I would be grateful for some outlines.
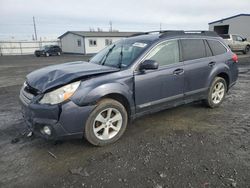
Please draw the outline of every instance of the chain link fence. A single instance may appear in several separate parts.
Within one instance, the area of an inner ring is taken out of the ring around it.
[[[41,49],[43,46],[48,45],[57,45],[61,47],[61,43],[59,40],[55,40],[53,41],[0,41],[0,56],[9,55],[25,55],[34,54],[34,51],[37,50]]]

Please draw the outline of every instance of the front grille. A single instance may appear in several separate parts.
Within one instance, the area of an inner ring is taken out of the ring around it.
[[[20,94],[20,99],[23,103],[27,105],[30,104],[31,100],[38,94],[36,89],[33,88],[25,84],[21,89]]]
[[[38,95],[38,90],[34,88],[33,88],[27,84],[25,84],[24,90],[28,93],[35,95],[35,96]]]

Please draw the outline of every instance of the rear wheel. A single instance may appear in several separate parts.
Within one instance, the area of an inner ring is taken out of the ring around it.
[[[250,46],[248,44],[245,48],[246,49],[242,52],[245,54],[248,54],[250,49]]]
[[[212,83],[209,89],[208,95],[206,100],[205,101],[208,107],[212,108],[216,108],[217,107],[221,104],[225,97],[227,89],[227,85],[225,79],[224,79],[220,77],[216,77]]]
[[[103,146],[108,144],[113,143],[119,139],[123,134],[125,131],[127,126],[128,118],[127,112],[125,108],[122,104],[117,101],[110,99],[104,99],[98,103],[97,107],[93,110],[88,119],[85,126],[84,134],[86,139],[92,144],[98,146]]]

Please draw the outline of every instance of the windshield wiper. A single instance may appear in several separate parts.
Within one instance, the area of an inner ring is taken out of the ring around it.
[[[120,56],[120,62],[119,60],[118,68],[120,68],[121,70],[123,56],[123,51],[121,49]]]
[[[124,39],[121,47],[120,55],[120,59],[118,63],[118,68],[120,68],[121,70],[122,65],[123,55],[123,51]]]
[[[104,65],[107,59],[107,58],[112,51],[115,46],[114,44],[109,50],[105,56],[102,63],[100,64],[103,65]]]

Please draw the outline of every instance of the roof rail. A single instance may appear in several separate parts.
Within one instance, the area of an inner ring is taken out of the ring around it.
[[[219,37],[219,36],[216,32],[212,31],[198,30],[190,30],[188,31],[181,31],[183,32],[178,31],[178,33],[174,33],[174,32],[170,34],[171,33],[166,32],[168,33],[162,33],[164,34],[160,35],[160,38],[166,37],[174,34],[175,35],[195,35],[208,36]]]
[[[130,37],[144,35],[155,33],[163,34],[164,33],[173,34],[171,35],[182,34],[180,33],[184,34],[184,31],[180,30],[154,30],[156,31],[141,32],[139,32],[130,36]]]
[[[203,30],[188,30],[190,31],[185,31],[186,34],[196,34],[200,35],[213,36],[218,36],[216,37],[220,36],[215,32],[213,31]]]
[[[191,30],[187,31],[181,30],[161,30],[157,31],[153,31],[137,33],[133,35],[132,35],[129,37],[144,35],[155,33],[158,33],[162,35],[158,36],[161,38],[169,36],[180,35],[197,35],[208,36],[219,37],[219,36],[216,32],[212,31],[202,30]]]

